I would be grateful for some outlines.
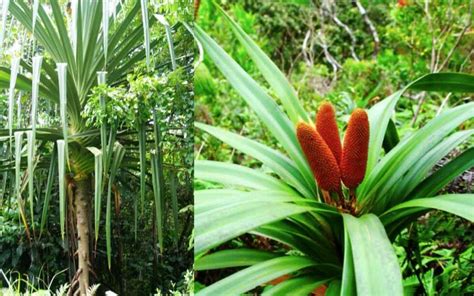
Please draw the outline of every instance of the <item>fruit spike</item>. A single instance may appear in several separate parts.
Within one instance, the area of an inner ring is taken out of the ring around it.
[[[339,135],[338,128],[336,121],[335,110],[334,106],[329,102],[323,102],[319,108],[316,118],[316,129],[321,136],[324,140],[332,152],[338,164],[340,163],[342,152],[341,140]]]
[[[340,165],[342,179],[344,183],[348,188],[353,189],[357,187],[363,180],[365,175],[367,162],[369,138],[369,126],[368,115],[363,109],[357,108],[351,115],[344,138],[344,143]]]
[[[327,144],[314,127],[301,121],[297,126],[297,137],[299,142],[320,188],[326,191],[341,193],[341,184],[340,171],[336,160],[333,154]]]

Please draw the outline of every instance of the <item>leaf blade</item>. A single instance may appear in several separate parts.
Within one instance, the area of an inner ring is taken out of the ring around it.
[[[258,286],[283,275],[315,265],[313,261],[305,257],[285,256],[266,261],[252,266],[231,275],[207,287],[196,294],[197,296],[218,295],[224,291],[229,295],[236,295],[244,293]]]
[[[358,295],[384,295],[386,291],[390,291],[391,295],[403,295],[402,276],[396,255],[380,220],[374,214],[368,214],[358,218],[343,213],[344,226],[347,230],[350,240],[353,257],[353,265],[355,269],[356,286]]]
[[[295,91],[284,75],[275,64],[245,32],[219,5],[215,4],[220,12],[225,18],[231,27],[240,42],[245,48],[247,52],[255,63],[266,80],[276,92],[282,103],[289,117],[294,124],[301,120],[307,122],[311,122],[311,120],[298,99]]]
[[[294,125],[282,111],[278,105],[238,64],[211,38],[198,26],[195,26],[194,31],[195,36],[203,46],[208,55],[234,88],[254,111],[269,130],[283,147],[296,164],[308,184],[315,184],[314,178],[312,174],[306,159],[298,143],[296,136],[296,131]]]

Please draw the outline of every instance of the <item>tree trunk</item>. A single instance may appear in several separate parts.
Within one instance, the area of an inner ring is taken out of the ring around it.
[[[78,276],[79,283],[80,295],[82,296],[87,294],[87,290],[89,286],[89,235],[89,224],[90,218],[89,207],[91,192],[90,179],[87,177],[76,181],[75,202],[77,223],[78,245],[78,256],[79,278]]]

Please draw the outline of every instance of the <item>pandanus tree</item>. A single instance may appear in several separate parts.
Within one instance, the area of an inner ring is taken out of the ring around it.
[[[21,24],[32,38],[34,57],[25,54],[12,58],[11,68],[0,67],[0,87],[8,90],[8,116],[7,128],[0,131],[6,152],[2,157],[3,184],[12,184],[12,193],[18,200],[23,222],[30,236],[36,236],[35,222],[41,217],[40,232],[44,228],[55,179],[59,187],[60,226],[63,240],[66,234],[68,217],[77,223],[68,236],[77,236],[77,256],[78,266],[76,277],[80,294],[84,296],[89,285],[90,261],[90,245],[99,238],[102,204],[102,197],[106,197],[105,204],[106,209],[105,228],[108,264],[110,269],[112,258],[111,230],[112,200],[119,193],[114,185],[120,168],[126,168],[135,171],[140,179],[140,191],[135,201],[135,228],[137,225],[137,203],[144,205],[149,186],[154,197],[161,250],[163,248],[162,193],[163,177],[159,121],[152,98],[131,98],[140,102],[148,100],[147,113],[137,115],[138,120],[135,128],[120,125],[109,118],[117,118],[113,106],[109,109],[107,88],[120,86],[127,82],[127,76],[139,62],[145,61],[150,73],[176,68],[171,29],[162,15],[157,17],[166,27],[168,43],[172,59],[151,64],[150,54],[160,43],[166,45],[166,39],[150,40],[150,27],[156,23],[157,18],[148,12],[147,0],[122,2],[114,1],[72,1],[63,9],[57,1],[49,1],[46,5],[34,0],[32,6],[25,1],[3,1],[4,10],[8,9],[13,19]],[[16,91],[31,95],[31,115],[27,126],[19,126],[14,123],[14,113],[20,106],[15,103]],[[59,125],[46,127],[38,123],[39,106],[46,100],[59,109]],[[87,109],[98,94],[100,119],[93,124],[88,123]],[[36,172],[43,169],[49,170],[45,193],[35,183]],[[42,213],[35,213],[35,206],[40,198],[43,204]],[[146,155],[148,142],[153,142],[151,157]],[[146,108],[138,103],[139,109],[127,112],[141,112]],[[3,15],[3,33],[7,15],[6,11]],[[70,217],[69,213],[75,213],[75,217]],[[24,139],[25,134],[27,139],[25,148]]]
[[[281,106],[209,36],[197,25],[194,30],[195,37],[210,59],[256,114],[268,131],[273,135],[282,151],[241,135],[202,123],[195,123],[198,128],[259,161],[264,169],[217,161],[197,160],[195,164],[195,178],[212,184],[211,189],[195,190],[195,269],[201,271],[229,268],[233,273],[199,291],[197,295],[241,294],[269,284],[263,295],[308,295],[318,287],[325,286],[327,295],[403,295],[403,278],[392,243],[398,234],[421,215],[433,209],[449,212],[474,221],[474,194],[436,195],[442,188],[465,170],[474,165],[474,148],[469,148],[437,171],[431,171],[436,163],[453,149],[470,138],[474,131],[456,129],[464,122],[474,117],[474,103],[469,103],[446,110],[423,127],[391,145],[382,145],[390,139],[396,139],[391,121],[397,102],[407,90],[474,92],[474,77],[466,74],[454,73],[440,73],[423,76],[366,110],[356,109],[350,118],[342,145],[336,123],[334,108],[326,102],[320,106],[315,123],[301,105],[294,90],[276,66],[239,26],[224,11],[220,10],[235,35],[245,49],[280,102]],[[255,249],[251,247],[230,248],[228,242],[244,234],[251,234],[274,241],[280,248]]]

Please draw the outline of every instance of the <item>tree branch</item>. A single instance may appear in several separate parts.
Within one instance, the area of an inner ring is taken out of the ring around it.
[[[373,57],[375,58],[377,55],[379,51],[380,44],[380,40],[377,32],[375,27],[369,17],[367,12],[360,2],[357,0],[353,0],[357,7],[364,20],[368,26],[374,40],[374,48]]]
[[[469,13],[468,20],[466,24],[458,36],[453,46],[445,59],[438,69],[435,69],[435,72],[438,72],[442,70],[447,64],[451,58],[454,53],[455,49],[459,46],[460,42],[467,31],[471,26],[472,22],[472,12],[473,8],[474,0],[471,0],[469,6]]]
[[[355,51],[356,42],[357,40],[354,34],[350,28],[337,17],[337,11],[336,13],[337,5],[335,8],[332,2],[324,2],[323,0],[322,9],[323,13],[327,16],[331,18],[339,27],[343,28],[349,36],[351,40],[350,50],[352,56],[355,60],[359,61],[359,59]]]

